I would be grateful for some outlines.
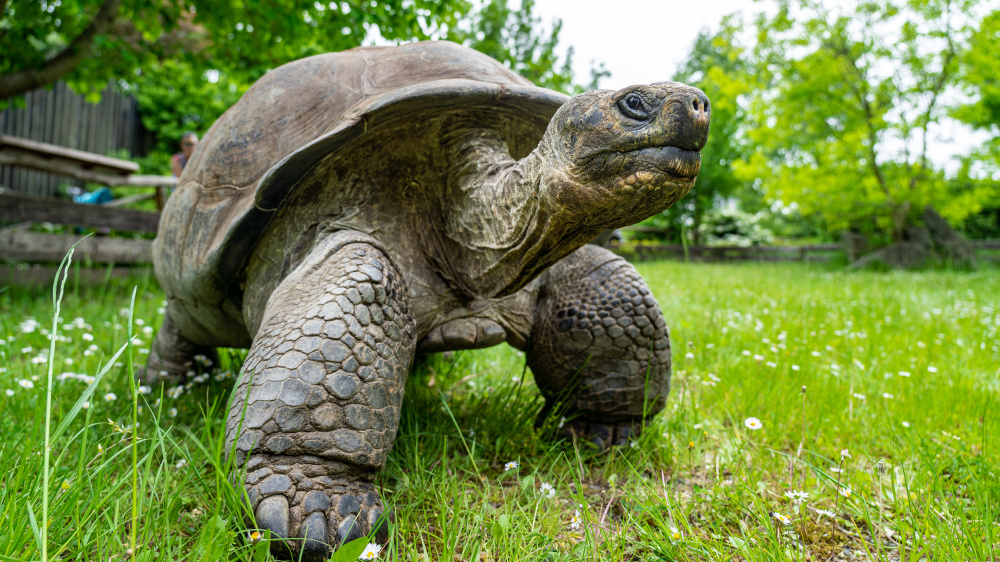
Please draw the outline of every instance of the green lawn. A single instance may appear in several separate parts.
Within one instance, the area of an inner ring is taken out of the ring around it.
[[[422,360],[409,379],[399,436],[380,482],[384,499],[396,509],[397,523],[381,559],[445,561],[572,560],[1000,560],[1000,394],[1000,277],[996,268],[970,273],[838,273],[803,265],[715,265],[652,263],[639,265],[672,327],[674,382],[668,406],[631,446],[598,454],[582,443],[551,444],[532,429],[540,400],[520,353],[505,347]],[[62,304],[52,365],[51,453],[48,501],[48,558],[72,560],[166,560],[265,559],[264,542],[250,544],[241,530],[237,497],[219,460],[230,372],[238,372],[242,352],[222,353],[222,371],[209,373],[175,399],[159,389],[139,395],[136,432],[127,356],[140,365],[162,315],[163,296],[153,280],[139,280],[134,309],[136,343],[112,361],[126,338],[132,284],[78,287],[70,277]],[[6,288],[0,302],[0,560],[39,560],[42,530],[47,361],[53,313],[52,291]],[[94,388],[88,407],[64,424],[83,391]],[[87,382],[109,364],[107,375],[91,385]]]

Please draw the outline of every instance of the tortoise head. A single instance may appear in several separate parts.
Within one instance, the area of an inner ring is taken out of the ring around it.
[[[693,186],[701,164],[700,150],[706,145],[710,115],[709,100],[701,90],[674,82],[662,82],[653,84],[632,86],[617,91],[605,90],[589,91],[573,98],[563,105],[551,120],[540,147],[544,161],[542,183],[552,202],[586,227],[614,228],[633,224],[662,211],[687,194]]]

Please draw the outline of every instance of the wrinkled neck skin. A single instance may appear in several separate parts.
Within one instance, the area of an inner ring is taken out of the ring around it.
[[[450,210],[445,217],[444,234],[450,246],[457,245],[461,255],[444,260],[452,266],[446,275],[470,298],[492,298],[510,295],[523,287],[543,271],[590,240],[606,227],[592,217],[579,217],[586,220],[576,220],[554,195],[572,181],[563,171],[567,167],[556,157],[547,133],[537,149],[519,161],[510,156],[507,145],[495,130],[465,128],[449,132],[445,137],[445,154],[454,155],[447,172],[444,208]]]

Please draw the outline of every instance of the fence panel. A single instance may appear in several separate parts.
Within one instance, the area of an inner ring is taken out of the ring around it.
[[[142,126],[135,98],[118,93],[110,83],[102,93],[102,100],[96,104],[87,103],[84,97],[73,92],[61,81],[51,89],[34,90],[25,95],[25,108],[10,107],[0,112],[0,133],[104,155],[113,150],[125,149],[135,156],[145,156],[153,143],[153,135]],[[39,196],[53,196],[61,184],[79,184],[79,181],[49,173],[0,165],[0,186],[21,193]]]

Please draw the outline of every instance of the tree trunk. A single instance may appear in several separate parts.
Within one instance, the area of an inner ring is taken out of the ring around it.
[[[899,242],[905,240],[905,230],[908,225],[907,220],[910,211],[911,205],[910,201],[906,201],[893,208],[893,227],[892,238],[894,242]]]

